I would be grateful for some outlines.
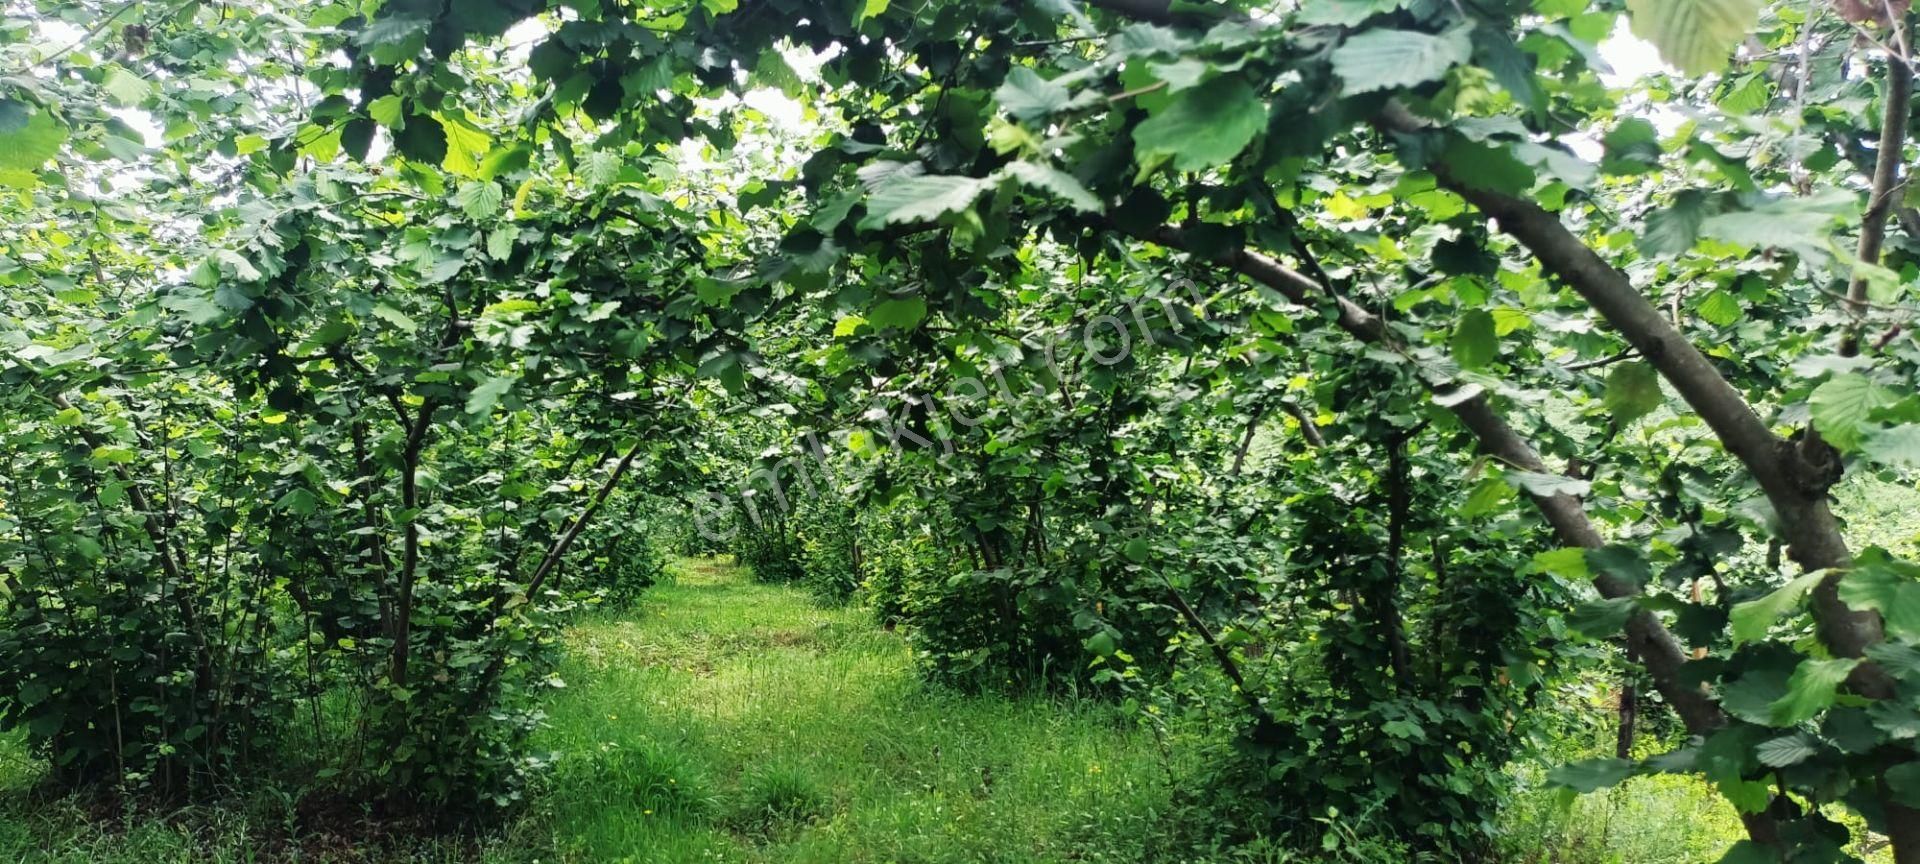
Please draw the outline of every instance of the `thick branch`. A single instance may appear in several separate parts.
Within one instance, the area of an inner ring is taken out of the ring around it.
[[[527,586],[526,593],[530,599],[537,592],[586,525],[600,508],[628,469],[643,447],[645,441],[638,441],[628,450],[599,488],[587,506],[549,550],[537,567]]]
[[[1857,251],[1858,261],[1870,265],[1878,265],[1881,259],[1888,218],[1901,196],[1901,170],[1911,111],[1913,69],[1903,58],[1889,55],[1889,71],[1878,148],[1867,207],[1864,213]],[[1850,313],[1857,318],[1865,313],[1868,296],[1868,279],[1863,274],[1854,276],[1849,285],[1847,305]],[[1857,322],[1844,334],[1839,352],[1842,356],[1856,356],[1859,351],[1860,332]]]
[[[1838,654],[1854,658],[1884,637],[1878,614],[1851,610],[1837,596],[1837,579],[1851,563],[1851,553],[1826,497],[1833,455],[1825,448],[1799,448],[1775,435],[1710,361],[1641,295],[1624,274],[1606,262],[1561,224],[1558,218],[1531,201],[1467,185],[1447,175],[1442,168],[1441,182],[1471,201],[1528,249],[1544,266],[1572,287],[1666,378],[1714,432],[1726,450],[1742,461],[1778,513],[1778,528],[1795,560],[1808,568],[1835,571],[1814,593],[1814,607],[1824,643]],[[1853,683],[1865,694],[1879,699],[1891,692],[1891,682],[1872,664],[1863,664]]]
[[[1628,639],[1662,694],[1692,731],[1703,733],[1726,724],[1719,707],[1698,688],[1682,683],[1678,673],[1686,658],[1679,643],[1652,613],[1640,609],[1628,620]],[[1337,325],[1365,343],[1391,344],[1383,320],[1317,282],[1257,252],[1237,250],[1214,261],[1275,290],[1296,304],[1312,305],[1315,295],[1331,296],[1338,307]],[[1545,473],[1549,471],[1535,451],[1491,409],[1484,394],[1454,401],[1450,408],[1490,454],[1519,469]],[[1605,545],[1601,534],[1588,518],[1579,499],[1567,495],[1529,496],[1564,545],[1594,549]],[[1594,575],[1594,586],[1607,598],[1635,596],[1639,588],[1629,580],[1601,570]],[[1192,252],[1181,230],[1163,226],[1142,238],[1172,248]]]

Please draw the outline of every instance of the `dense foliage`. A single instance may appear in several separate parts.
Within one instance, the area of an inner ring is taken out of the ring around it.
[[[592,598],[625,605],[661,576],[660,551],[732,551],[762,581],[798,581],[904,628],[929,678],[966,687],[1034,686],[1100,692],[1157,729],[1179,714],[1216,721],[1215,776],[1193,796],[1220,831],[1337,846],[1322,812],[1364,813],[1414,847],[1472,859],[1490,853],[1510,762],[1530,746],[1562,677],[1625,665],[1681,730],[1665,753],[1582,760],[1553,775],[1580,792],[1651,772],[1702,775],[1743,815],[1733,862],[1853,861],[1856,825],[1890,837],[1897,862],[1920,862],[1920,563],[1869,542],[1833,503],[1840,484],[1911,484],[1920,460],[1919,346],[1911,329],[1920,223],[1905,186],[1913,71],[1905,3],[1306,0],[1302,3],[493,0],[214,4],[11,3],[0,39],[0,298],[0,558],[8,621],[0,641],[0,723],[25,729],[62,784],[198,795],[302,742],[341,787],[404,809],[512,804],[543,757],[525,748],[566,615]],[[1599,47],[1621,25],[1650,42],[1678,74],[1614,77]]]

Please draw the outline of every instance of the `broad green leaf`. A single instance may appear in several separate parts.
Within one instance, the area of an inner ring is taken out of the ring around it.
[[[1065,108],[1073,97],[1066,87],[1043,78],[1030,67],[1015,66],[994,94],[995,101],[1017,119],[1025,121],[1049,115]]]
[[[1635,764],[1627,760],[1609,757],[1583,760],[1554,768],[1548,774],[1548,782],[1583,794],[1616,785],[1634,774]]]
[[[407,118],[403,128],[394,134],[395,149],[403,156],[420,164],[439,165],[449,156],[448,134],[438,119],[430,115],[415,114]]]
[[[1756,758],[1764,765],[1777,768],[1793,765],[1815,756],[1820,750],[1818,742],[1811,736],[1803,732],[1797,732],[1761,743],[1755,750]]]
[[[1471,54],[1470,30],[1456,28],[1440,34],[1388,29],[1367,30],[1349,38],[1331,56],[1333,71],[1342,80],[1344,93],[1354,94],[1413,86],[1441,78],[1455,65],[1466,62]]]
[[[1650,212],[1645,218],[1645,227],[1636,244],[1643,254],[1653,257],[1673,257],[1689,251],[1697,241],[1706,213],[1706,196],[1697,190],[1685,190],[1675,195],[1669,206]]]
[[[1790,251],[1804,259],[1819,262],[1831,257],[1828,242],[1840,222],[1858,218],[1857,204],[1850,193],[1828,190],[1801,197],[1783,197],[1765,201],[1747,209],[1724,212],[1703,219],[1700,226],[1701,235],[1746,248],[1762,249],[1775,248]]]
[[[1798,606],[1804,596],[1826,575],[1826,571],[1815,571],[1799,577],[1763,597],[1737,604],[1728,613],[1734,645],[1762,640],[1777,620]]]
[[[1868,646],[1864,651],[1866,657],[1893,675],[1915,681],[1920,683],[1920,648],[1913,645],[1890,641]]]
[[[470,217],[476,219],[485,219],[499,212],[505,194],[496,183],[485,181],[467,181],[461,185],[453,198],[453,203],[458,206]]]
[[[372,314],[407,332],[411,333],[418,330],[418,325],[413,319],[394,307],[386,304],[376,304],[372,309]]]
[[[1909,423],[1887,428],[1874,430],[1866,434],[1860,449],[1872,460],[1882,465],[1908,470],[1920,469],[1920,424]]]
[[[924,299],[917,297],[887,299],[876,305],[867,316],[868,323],[875,328],[883,328],[892,327],[902,329],[910,329],[918,325],[925,317],[927,309]]]
[[[1461,516],[1470,518],[1498,511],[1504,503],[1512,499],[1515,495],[1514,488],[1501,477],[1495,476],[1484,479],[1475,487],[1461,507]]]
[[[512,228],[500,228],[488,233],[486,246],[489,257],[497,261],[506,261],[511,257],[517,237],[517,230]]]
[[[1637,608],[1632,597],[1607,598],[1582,603],[1569,612],[1566,618],[1567,625],[1583,635],[1595,639],[1609,639],[1620,635],[1624,630],[1627,622]]]
[[[404,98],[396,94],[389,94],[369,102],[367,109],[369,117],[382,126],[392,129],[399,129],[405,124],[404,105]]]
[[[1173,96],[1160,111],[1139,125],[1133,132],[1137,161],[1144,166],[1155,166],[1168,159],[1178,171],[1199,171],[1229,162],[1245,149],[1266,124],[1266,106],[1260,102],[1246,82],[1236,76],[1222,76]]]
[[[109,68],[101,87],[112,97],[114,102],[122,106],[130,106],[139,104],[152,94],[153,86],[146,79],[118,65]]]
[[[66,128],[55,121],[48,109],[40,108],[11,132],[0,133],[0,169],[9,170],[36,171],[57,153],[67,136]]]
[[[1744,310],[1738,299],[1729,291],[1719,288],[1715,288],[1706,293],[1696,305],[1696,311],[1702,319],[1716,326],[1729,326],[1739,321],[1744,315]]]
[[[1607,376],[1603,404],[1622,428],[1657,409],[1664,400],[1657,371],[1648,363],[1637,361],[1619,363]]]
[[[479,177],[481,162],[492,147],[492,139],[487,133],[463,118],[458,116],[440,119],[445,132],[447,147],[442,166],[452,174],[462,177]]]
[[[1374,15],[1393,11],[1405,6],[1405,0],[1305,0],[1300,5],[1297,20],[1302,24],[1351,27],[1362,23]]]
[[[608,150],[593,150],[578,162],[578,173],[590,188],[601,188],[613,183],[619,176],[624,162],[619,154]]]
[[[1588,549],[1577,547],[1570,547],[1537,553],[1533,557],[1533,563],[1536,568],[1571,581],[1584,582],[1591,578],[1591,572],[1587,558]]]
[[[1039,188],[1061,198],[1081,212],[1099,213],[1102,209],[1100,200],[1093,195],[1073,176],[1050,166],[1022,161],[1009,164],[1001,170],[1023,185]]]
[[[397,65],[418,55],[426,47],[426,35],[433,22],[423,17],[401,15],[388,15],[376,19],[358,34],[353,40],[365,49],[375,63],[387,66]]]
[[[1468,311],[1457,324],[1449,343],[1450,351],[1454,359],[1464,369],[1473,370],[1482,368],[1493,362],[1498,355],[1499,345],[1494,322],[1492,316],[1484,310],[1474,309]]]
[[[1896,402],[1899,395],[1858,373],[1847,373],[1835,377],[1823,383],[1812,392],[1809,402],[1813,424],[1827,442],[1844,451],[1858,450],[1868,429],[1870,415],[1873,410]]]
[[[1775,726],[1791,726],[1812,718],[1832,705],[1839,686],[1861,661],[1853,658],[1825,660],[1803,660],[1788,679],[1786,694],[1770,706],[1770,719]]]
[[[921,175],[902,179],[890,179],[882,182],[868,198],[868,213],[861,223],[862,229],[896,224],[932,221],[969,208],[990,183],[978,178],[938,175]]]
[[[1920,639],[1920,565],[1895,558],[1880,547],[1870,547],[1857,557],[1853,568],[1842,577],[1837,587],[1840,599],[1853,609],[1879,611],[1889,635],[1897,638]]]
[[[1733,50],[1757,24],[1763,0],[1627,0],[1633,34],[1654,44],[1667,62],[1689,75],[1703,75],[1723,69]]]
[[[1920,808],[1920,762],[1908,761],[1885,770],[1884,778],[1895,799],[1907,807]]]
[[[518,379],[513,376],[491,376],[480,382],[469,395],[465,409],[468,414],[490,414],[500,398],[512,389]]]
[[[1126,543],[1123,548],[1123,554],[1127,559],[1136,563],[1146,562],[1151,556],[1151,544],[1143,538],[1134,538]]]

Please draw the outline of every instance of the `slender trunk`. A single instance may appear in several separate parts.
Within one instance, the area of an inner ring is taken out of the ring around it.
[[[1868,207],[1864,210],[1856,258],[1864,264],[1878,265],[1881,260],[1888,219],[1903,193],[1901,171],[1912,106],[1913,70],[1908,61],[1890,54],[1888,58],[1888,76],[1878,148],[1870,189]],[[1855,275],[1850,281],[1846,305],[1850,315],[1858,319],[1867,309],[1869,281],[1864,275]],[[1839,351],[1842,356],[1850,357],[1859,354],[1860,324],[1855,320],[1844,333]]]
[[[403,555],[394,608],[394,622],[395,629],[390,678],[395,685],[405,686],[408,680],[411,648],[411,619],[416,581],[421,558],[419,520],[421,515],[418,482],[418,469],[428,430],[439,405],[429,397],[420,407],[408,435],[402,455],[402,505],[406,521],[403,530]]]

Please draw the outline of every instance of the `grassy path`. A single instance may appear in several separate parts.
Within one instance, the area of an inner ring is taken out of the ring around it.
[[[435,864],[676,864],[680,862],[902,862],[1135,862],[1168,793],[1155,742],[1112,717],[1111,709],[1053,701],[948,695],[921,687],[903,639],[878,629],[862,609],[822,609],[799,589],[753,583],[734,567],[687,560],[675,582],[658,586],[633,610],[592,614],[571,630],[562,675],[569,685],[549,703],[550,724],[533,743],[557,758],[528,812],[483,840],[387,837],[384,851],[371,851],[363,837],[292,838],[294,798],[264,792],[166,815],[99,821],[69,799],[42,800],[28,793],[40,770],[15,736],[0,738],[0,861],[54,864],[171,864],[175,862],[431,862]]]
[[[1104,710],[1045,701],[947,695],[920,686],[903,639],[878,629],[861,609],[822,609],[796,588],[753,584],[732,567],[688,561],[676,583],[657,587],[634,612],[587,621],[570,635],[566,693],[549,708],[552,726],[538,743],[563,753],[542,807],[560,859],[585,862],[972,862],[1137,861],[1150,818],[1164,808],[1166,778],[1151,738],[1114,721]]]

